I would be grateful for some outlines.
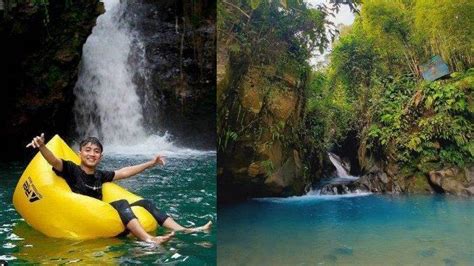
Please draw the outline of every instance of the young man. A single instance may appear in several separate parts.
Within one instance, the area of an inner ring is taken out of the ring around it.
[[[102,185],[103,183],[126,178],[133,176],[149,168],[159,165],[165,165],[164,157],[158,155],[153,159],[144,163],[132,166],[125,167],[115,171],[102,171],[96,169],[102,158],[103,146],[97,138],[91,137],[87,138],[80,143],[80,147],[79,154],[81,161],[80,165],[57,158],[45,145],[44,132],[40,136],[36,136],[26,147],[38,148],[42,155],[53,168],[55,173],[65,179],[73,192],[93,197],[102,200]],[[209,230],[212,224],[211,221],[201,227],[187,228],[180,225],[167,215],[159,211],[150,200],[140,200],[131,204],[124,200],[120,200],[110,203],[119,213],[121,219],[127,229],[142,241],[153,242],[160,244],[167,241],[174,235],[174,231],[194,232]],[[160,225],[173,230],[172,232],[164,236],[153,237],[145,231],[132,211],[130,206],[141,206],[151,213]]]

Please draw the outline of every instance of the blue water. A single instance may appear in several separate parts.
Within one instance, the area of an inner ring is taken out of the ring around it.
[[[260,200],[253,200],[239,204],[222,206],[219,210],[218,251],[218,265],[474,265],[474,199],[443,196],[396,196],[368,195],[354,197],[322,196],[309,196],[280,199],[272,198]]]
[[[33,229],[21,218],[12,205],[12,195],[18,179],[27,163],[0,164],[0,259],[8,260],[10,264],[38,263],[63,264],[71,263],[90,264],[152,264],[216,265],[216,227],[209,232],[187,234],[179,233],[169,242],[161,246],[148,245],[131,237],[101,239],[82,241],[78,241],[50,238]],[[185,226],[195,226],[204,224],[210,220],[216,223],[216,182],[215,178],[216,166],[215,153],[202,153],[191,155],[183,155],[167,158],[167,166],[150,169],[137,176],[116,182],[124,187],[137,194],[154,201],[158,207],[171,215],[175,220]],[[122,167],[146,161],[149,157],[142,155],[115,155],[106,157],[102,163],[102,168],[112,170]],[[159,235],[165,233],[165,229],[161,228],[155,234]]]

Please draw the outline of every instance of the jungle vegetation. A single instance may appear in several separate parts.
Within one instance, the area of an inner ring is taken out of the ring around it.
[[[369,165],[368,157],[399,164],[401,171],[426,173],[443,167],[472,165],[474,161],[473,122],[474,105],[472,91],[474,86],[473,51],[474,2],[466,0],[455,1],[415,0],[364,0],[361,5],[361,10],[354,23],[341,35],[333,46],[329,64],[324,68],[312,73],[311,80],[307,89],[307,118],[312,121],[312,133],[314,138],[323,140],[322,144],[328,149],[344,141],[349,132],[354,132],[359,145],[358,158],[363,169]],[[420,66],[438,54],[449,66],[451,75],[432,82],[422,79]]]
[[[303,87],[304,109],[303,122],[291,138],[307,158],[314,153],[321,159],[328,150],[340,148],[348,140],[357,144],[356,156],[362,170],[368,168],[372,159],[399,164],[403,171],[424,172],[449,166],[465,166],[474,163],[473,119],[474,49],[474,2],[466,0],[375,0],[349,1],[356,18],[353,25],[343,27],[331,23],[328,18],[338,12],[342,1],[334,1],[330,4],[312,8],[303,1],[218,0],[218,47],[224,47],[241,60],[233,64],[274,65],[278,73],[290,73],[299,78]],[[232,92],[222,91],[218,90],[218,151],[225,151],[231,143],[249,133],[245,127],[239,128],[232,117]],[[423,80],[420,67],[434,56],[439,56],[448,64],[451,75],[432,82]],[[334,39],[327,64],[315,70],[309,65],[310,58],[328,48]],[[239,75],[238,68],[234,68],[234,77]]]

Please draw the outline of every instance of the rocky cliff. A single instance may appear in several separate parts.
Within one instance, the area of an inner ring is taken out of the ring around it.
[[[226,50],[225,47],[219,47],[218,56],[218,66],[217,87],[219,116],[218,163],[218,192],[220,201],[240,200],[247,197],[278,196],[301,194],[304,190],[303,166],[300,149],[298,147],[299,134],[298,130],[303,123],[304,103],[304,77],[280,70],[274,66],[252,64],[250,60]]]
[[[127,2],[126,19],[130,21],[131,28],[138,33],[144,46],[146,74],[146,80],[135,79],[138,84],[144,109],[146,124],[154,126],[153,130],[167,131],[173,135],[176,142],[189,147],[215,149],[216,132],[215,127],[216,119],[215,86],[216,66],[215,1],[163,1],[136,0]],[[146,98],[144,90],[148,90],[149,94]]]

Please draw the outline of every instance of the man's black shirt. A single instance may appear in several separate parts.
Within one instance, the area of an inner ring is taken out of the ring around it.
[[[110,182],[113,180],[115,173],[112,171],[106,171],[96,170],[95,173],[90,175],[84,172],[79,166],[72,162],[68,161],[62,160],[63,164],[63,170],[64,171],[60,172],[53,167],[53,171],[59,176],[63,177],[66,181],[70,187],[73,192],[89,196],[101,200],[102,198],[102,184],[106,182]]]

